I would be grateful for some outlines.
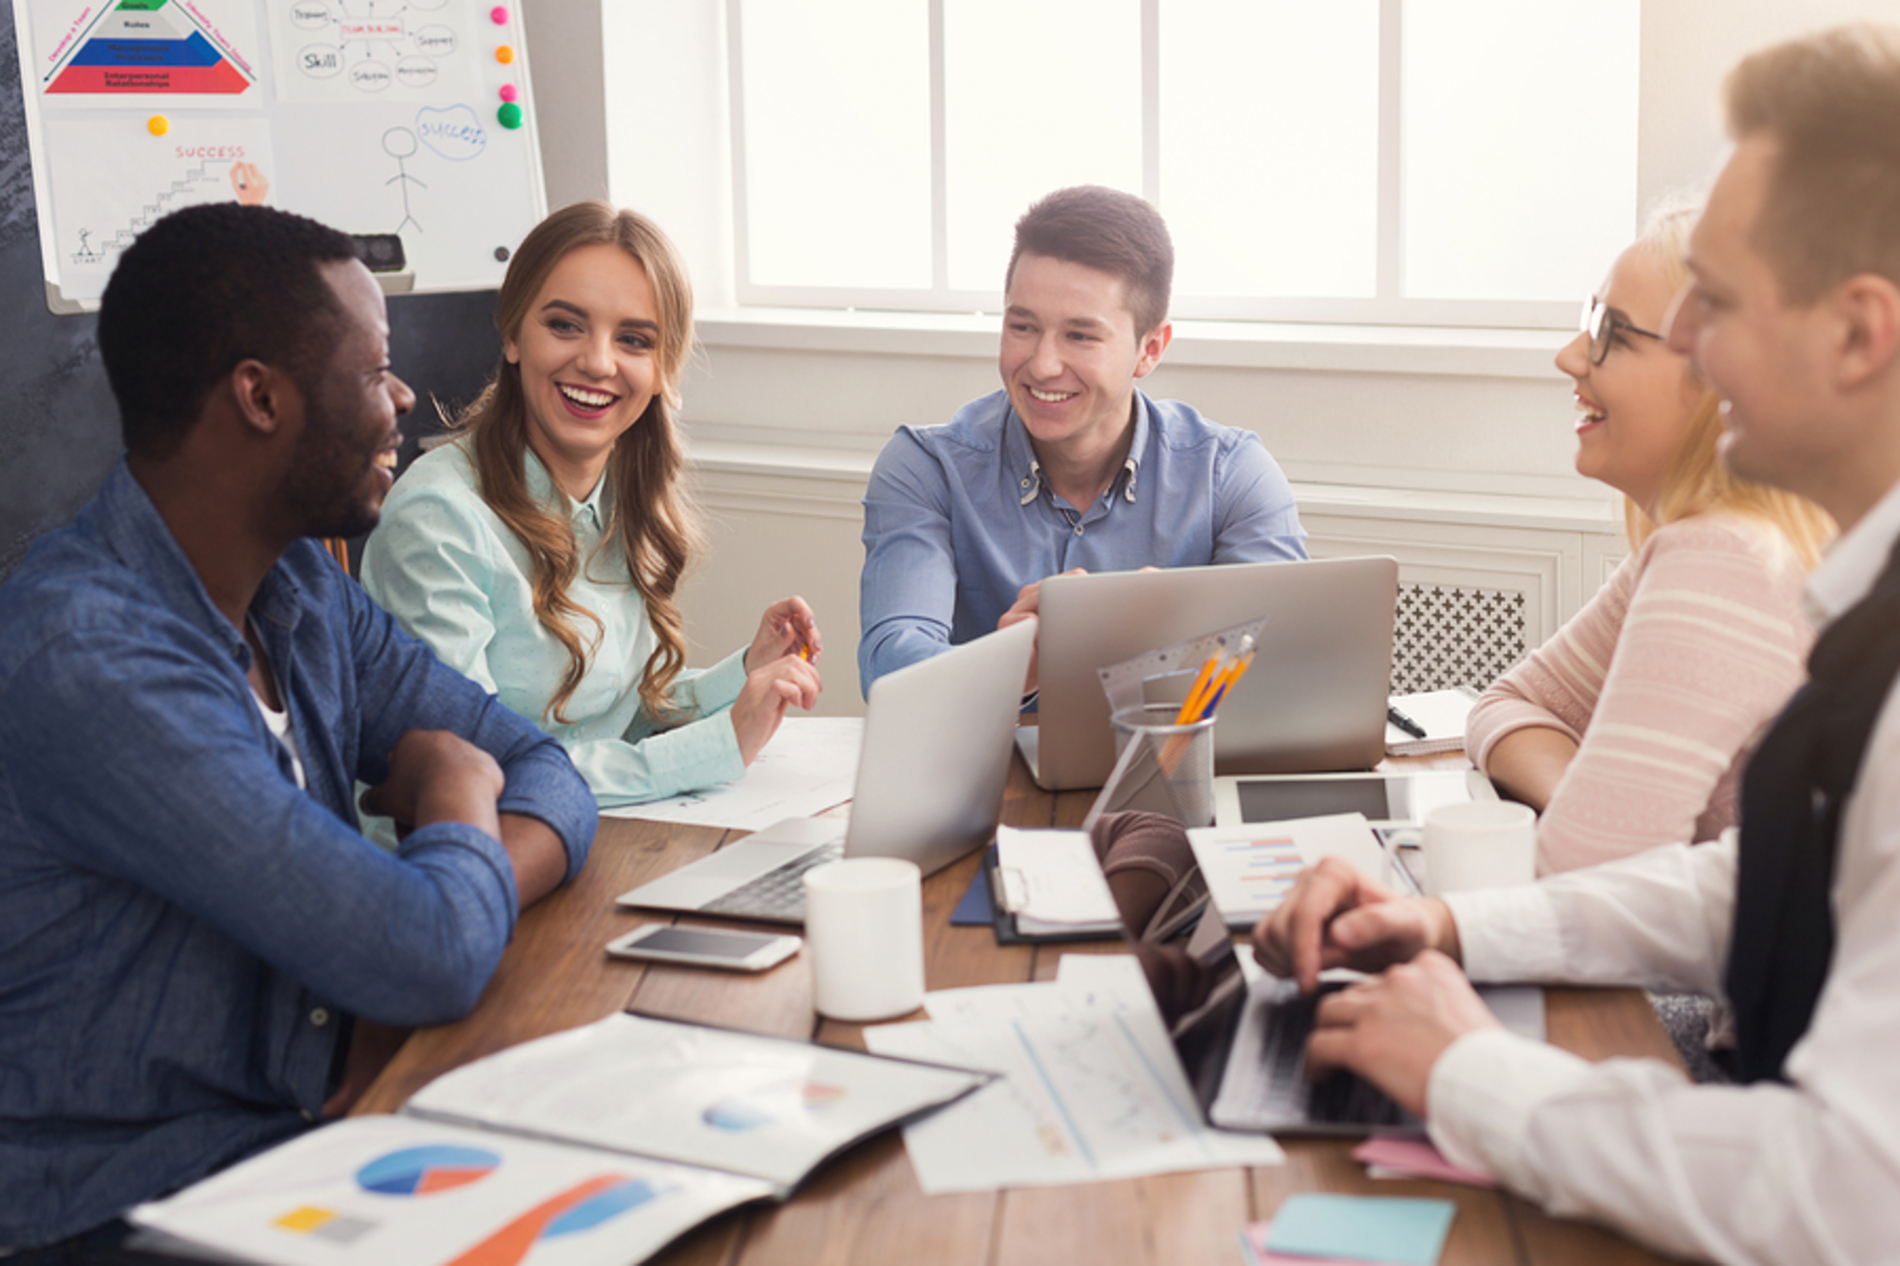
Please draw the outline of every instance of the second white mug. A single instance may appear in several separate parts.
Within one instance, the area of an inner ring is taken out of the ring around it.
[[[1530,806],[1510,801],[1478,801],[1440,806],[1426,815],[1421,840],[1425,869],[1425,890],[1429,895],[1531,882],[1535,879],[1536,853],[1536,817]]]

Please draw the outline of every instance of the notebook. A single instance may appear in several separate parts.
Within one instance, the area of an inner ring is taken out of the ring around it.
[[[782,821],[618,897],[619,905],[691,911],[797,924],[803,920],[802,876],[806,870],[842,856],[900,857],[916,862],[926,876],[991,840],[997,825],[1037,622],[1032,618],[877,679],[870,692],[850,819],[798,818]]]
[[[1398,566],[1389,556],[1198,567],[1049,577],[1040,589],[1038,725],[1021,730],[1017,739],[1040,787],[1053,790],[1102,786],[1116,755],[1106,699],[1096,670],[1162,647],[1266,616],[1253,667],[1220,704],[1215,738],[1217,774],[1369,769],[1383,758]]]
[[[1386,742],[1387,755],[1423,755],[1464,750],[1467,718],[1480,697],[1480,692],[1468,684],[1445,689],[1391,697]],[[1415,735],[1393,722],[1400,716],[1425,733]]]
[[[1375,1130],[1418,1131],[1422,1124],[1367,1081],[1341,1071],[1310,1085],[1305,1074],[1305,1042],[1312,1029],[1319,996],[1346,985],[1333,979],[1323,982],[1320,995],[1301,996],[1294,982],[1262,974],[1249,983],[1225,920],[1197,865],[1181,877],[1164,899],[1173,909],[1158,922],[1149,911],[1121,907],[1122,934],[1140,965],[1204,1121],[1217,1128],[1244,1132],[1362,1134]],[[1544,1033],[1542,990],[1532,987],[1487,987],[1479,990],[1507,1029],[1542,1040]],[[1180,913],[1183,906],[1198,907],[1198,917]]]

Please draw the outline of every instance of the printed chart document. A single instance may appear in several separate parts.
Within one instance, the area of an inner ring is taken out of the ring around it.
[[[1273,822],[1190,829],[1189,842],[1216,904],[1231,929],[1247,930],[1282,902],[1301,870],[1327,856],[1342,856],[1375,882],[1391,887],[1398,883],[1387,853],[1364,815],[1349,813]]]
[[[825,1159],[880,1130],[957,1099],[991,1080],[991,1075],[634,1015],[620,1015],[512,1048],[443,1076],[412,1099],[397,1117],[360,1118],[321,1128],[130,1215],[132,1222],[201,1246],[267,1263],[381,1266],[384,1262],[493,1266],[519,1262],[532,1244],[534,1263],[629,1263],[641,1260],[713,1214],[757,1198],[782,1198]]]
[[[994,1069],[1003,1078],[939,1114],[905,1126],[905,1142],[922,1189],[928,1194],[1069,1183],[1205,1168],[1281,1163],[1285,1155],[1271,1137],[1223,1134],[1203,1126],[1169,1040],[1131,956],[1065,956],[1058,981],[944,991],[926,995],[931,1020],[865,1029],[866,1045],[880,1053]]]
[[[652,1255],[690,1228],[719,1212],[773,1195],[773,1184],[760,1179],[589,1151],[398,1116],[365,1116],[326,1125],[130,1215],[135,1224],[182,1239],[181,1249],[209,1248],[259,1262],[306,1266],[454,1263],[476,1266],[531,1260],[539,1266],[622,1266]]]
[[[738,830],[758,831],[786,818],[809,818],[852,798],[863,730],[862,718],[787,717],[740,780],[662,800],[604,809],[603,816],[652,820]]]

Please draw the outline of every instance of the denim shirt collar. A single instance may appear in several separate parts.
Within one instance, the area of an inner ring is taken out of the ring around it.
[[[1025,426],[1012,406],[1006,410],[1002,441],[1003,470],[1017,472],[1018,502],[1026,507],[1047,489],[1053,502],[1054,494],[1048,487]],[[1151,401],[1138,389],[1134,392],[1135,408],[1135,428],[1128,455],[1120,472],[1110,486],[1108,499],[1112,502],[1117,480],[1121,482],[1121,496],[1131,504],[1137,501],[1138,476],[1154,430],[1151,424]],[[1085,513],[1093,507],[1076,507]]]
[[[200,577],[145,490],[132,475],[123,454],[108,474],[93,506],[99,537],[132,572],[144,576],[169,608],[193,622],[225,648],[240,669],[248,672],[252,655],[247,641],[214,604]],[[249,611],[257,619],[290,631],[298,625],[303,605],[303,588],[278,564],[273,564],[259,585]]]

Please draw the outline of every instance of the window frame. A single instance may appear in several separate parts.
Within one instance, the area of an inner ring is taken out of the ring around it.
[[[1379,123],[1376,294],[1368,298],[1313,297],[1175,296],[1170,317],[1175,320],[1332,325],[1567,330],[1576,322],[1576,301],[1487,300],[1408,298],[1399,294],[1403,269],[1401,78],[1404,0],[1379,0]],[[1002,306],[1001,275],[1006,260],[997,260],[998,287],[987,290],[952,289],[947,283],[944,0],[926,0],[929,50],[932,287],[928,289],[869,289],[845,287],[764,285],[751,281],[742,24],[745,0],[726,0],[727,86],[729,101],[734,299],[744,308],[937,313],[998,313]],[[1159,38],[1161,0],[1140,0],[1143,197],[1159,206],[1160,167]]]

